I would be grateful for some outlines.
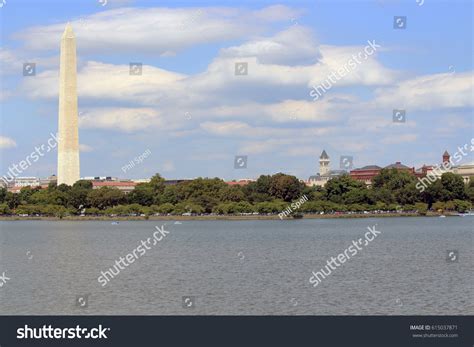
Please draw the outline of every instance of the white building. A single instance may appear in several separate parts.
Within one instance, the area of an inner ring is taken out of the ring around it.
[[[40,181],[38,178],[34,177],[16,177],[14,180],[14,186],[17,187],[28,187],[26,186],[35,187],[40,186]]]
[[[348,173],[344,170],[330,170],[330,158],[324,149],[319,158],[319,172],[315,175],[310,176],[306,184],[308,186],[320,186],[322,187],[331,179]]]
[[[457,166],[453,168],[452,172],[461,176],[462,176],[464,183],[468,184],[472,176],[473,178],[474,176],[474,162],[470,162],[462,165]]]

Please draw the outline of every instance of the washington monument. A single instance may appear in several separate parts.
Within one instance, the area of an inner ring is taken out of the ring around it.
[[[59,135],[58,146],[58,158],[57,185],[64,184],[71,185],[80,179],[79,164],[78,111],[76,77],[76,43],[74,34],[71,26],[68,22],[61,39],[60,58],[59,104],[59,110],[58,131]]]

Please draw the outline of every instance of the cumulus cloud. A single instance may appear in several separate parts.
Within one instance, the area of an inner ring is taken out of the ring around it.
[[[284,6],[271,6],[255,11],[244,9],[225,7],[183,8],[122,8],[107,10],[105,6],[103,12],[81,17],[71,23],[77,37],[77,45],[79,53],[100,53],[115,54],[121,52],[128,52],[138,51],[151,54],[168,54],[172,52],[177,52],[195,45],[239,39],[251,36],[264,30],[269,22],[287,21],[297,15],[296,11]],[[37,50],[58,50],[58,43],[66,23],[32,27],[15,34],[15,38],[22,40],[28,49]]]
[[[291,65],[307,65],[314,64],[319,57],[319,50],[317,45],[312,36],[312,32],[307,28],[300,26],[292,26],[286,30],[278,33],[272,37],[255,39],[238,46],[228,48],[221,50],[221,56],[225,58],[231,57],[236,58],[240,58],[255,57],[259,63],[264,64]]]
[[[92,61],[88,61],[78,72],[78,94],[79,98],[92,99],[141,102],[142,104],[153,103],[157,104],[164,93],[171,94],[175,91],[172,85],[185,77],[185,75],[171,72],[162,69],[147,65],[142,65],[142,75],[130,75],[130,65],[118,65],[108,64]],[[29,97],[36,98],[58,98],[58,88],[50,88],[46,87],[59,84],[58,70],[49,70],[39,73],[33,78],[25,80],[23,84],[23,90]]]
[[[149,108],[93,108],[82,113],[79,117],[79,126],[82,128],[99,128],[112,129],[126,132],[130,132],[147,129],[152,129],[164,124],[157,110]]]
[[[321,44],[315,40],[313,31],[301,25],[291,25],[291,21],[301,13],[297,10],[279,5],[256,10],[223,7],[195,8],[105,8],[102,12],[79,18],[72,23],[76,33],[79,58],[78,75],[80,127],[104,129],[121,132],[169,131],[169,135],[183,138],[204,136],[227,137],[243,153],[255,154],[275,151],[288,156],[311,155],[314,143],[327,143],[339,151],[351,154],[378,150],[380,146],[418,141],[417,124],[413,118],[403,125],[393,123],[391,113],[394,108],[425,111],[452,108],[472,107],[472,72],[408,77],[383,65],[378,58],[378,50],[340,79],[315,103],[309,95],[311,87],[320,84],[365,48],[366,42],[350,46]],[[30,28],[14,35],[25,43],[23,47],[41,55],[53,50],[56,55],[44,61],[35,78],[22,79],[20,93],[30,98],[56,100],[57,94],[58,74],[57,52],[64,23]],[[198,45],[218,42],[221,48],[201,71],[182,73],[161,68],[150,61],[143,61],[142,75],[129,75],[129,64],[98,61],[109,54],[116,57],[122,52],[139,56],[171,56],[180,54],[192,64],[194,57],[186,57],[185,49]],[[0,50],[0,55],[7,65],[21,72],[21,54],[17,51]],[[247,62],[248,75],[235,76],[236,62]],[[278,24],[279,32],[274,31],[273,23]],[[161,169],[172,169],[171,164]],[[224,47],[225,42],[233,43]]]
[[[474,100],[473,95],[474,91],[473,87],[474,73],[470,72],[452,74],[448,73],[421,76],[414,78],[401,81],[392,86],[378,89],[376,93],[375,105],[383,107],[387,106],[391,107],[395,105],[398,107],[410,110],[430,110],[442,108],[474,107]]]
[[[0,149],[4,149],[16,147],[16,142],[11,138],[4,136],[0,136]]]

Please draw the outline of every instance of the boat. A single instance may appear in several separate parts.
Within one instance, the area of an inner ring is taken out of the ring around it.
[[[446,216],[444,215],[440,215],[439,218],[446,218]]]
[[[115,221],[110,223],[113,225],[117,225],[120,223],[117,221]]]

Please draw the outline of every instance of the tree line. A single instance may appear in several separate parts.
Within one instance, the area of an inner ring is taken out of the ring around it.
[[[428,210],[449,210],[463,212],[470,210],[474,199],[474,181],[464,184],[462,177],[452,173],[445,173],[421,193],[416,189],[417,178],[409,173],[392,169],[383,169],[373,180],[371,188],[347,175],[338,176],[328,181],[324,187],[309,187],[294,176],[281,173],[270,175],[261,175],[256,181],[244,186],[227,184],[220,178],[199,178],[174,185],[166,185],[164,179],[158,174],[152,177],[150,182],[137,184],[133,191],[127,194],[115,188],[107,187],[92,189],[92,181],[81,180],[70,186],[51,183],[47,189],[23,187],[18,194],[9,192],[4,188],[0,188],[0,215],[43,215],[47,216],[86,215],[134,215],[171,214],[175,215],[190,214],[245,214],[254,213],[265,214],[280,213],[293,201],[306,195],[308,199],[299,209],[299,213],[322,213],[376,211],[416,211],[423,214]]]

